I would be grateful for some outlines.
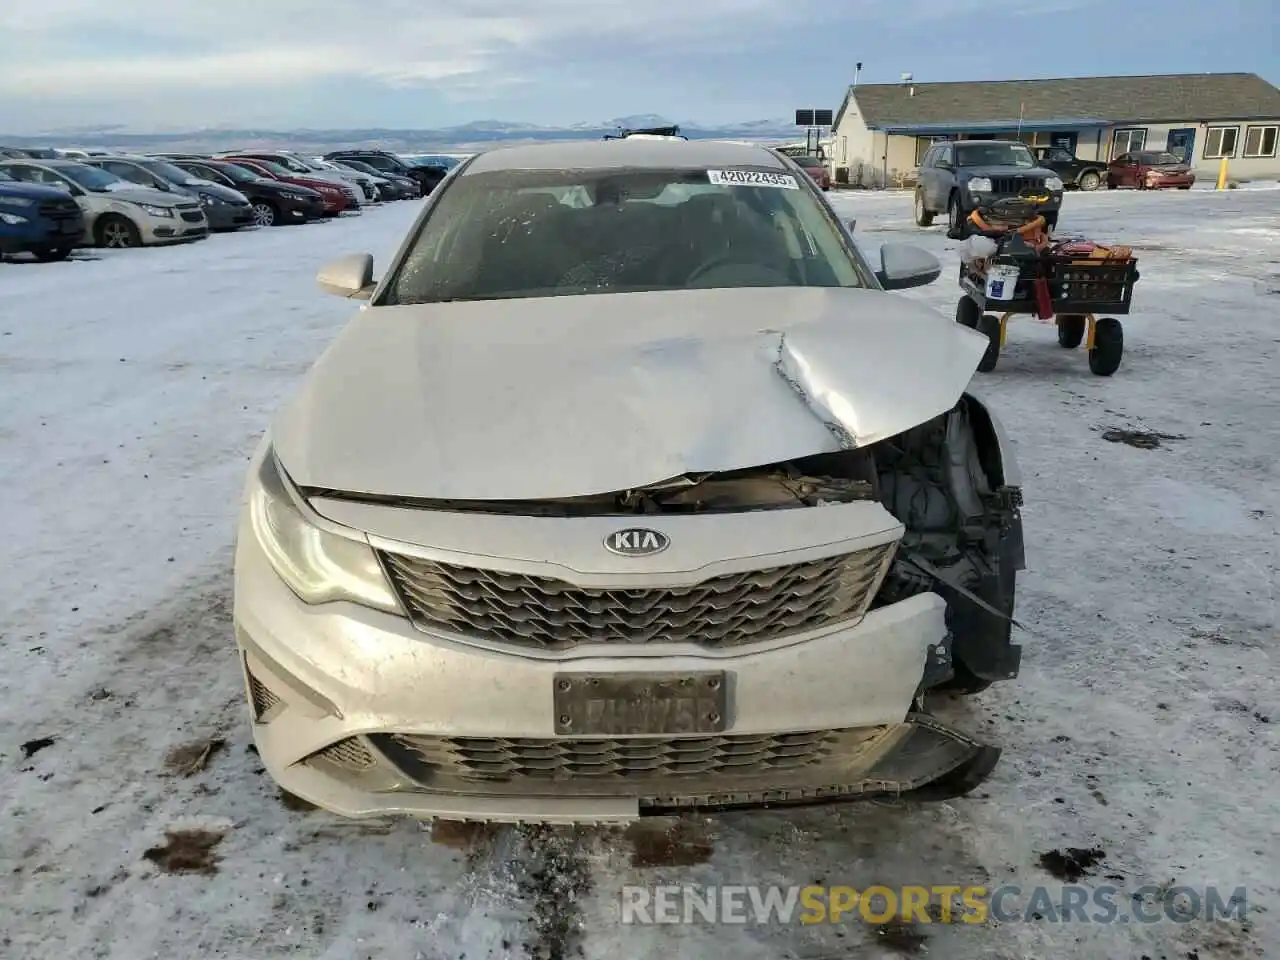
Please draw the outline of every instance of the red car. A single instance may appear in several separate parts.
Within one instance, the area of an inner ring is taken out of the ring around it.
[[[233,156],[220,156],[218,159],[250,170],[265,178],[308,188],[321,194],[324,204],[324,212],[326,216],[335,216],[354,207],[350,197],[339,187],[332,182],[312,179],[296,175],[282,166],[269,161]]]
[[[799,156],[791,158],[798,164],[804,168],[806,172],[822,190],[828,191],[831,185],[830,174],[825,164],[821,159],[811,156]]]
[[[1138,189],[1165,189],[1169,188],[1190,189],[1195,181],[1195,176],[1189,165],[1172,153],[1161,151],[1139,151],[1127,153],[1117,157],[1109,164],[1107,174],[1107,188],[1112,189],[1119,187],[1132,187]]]

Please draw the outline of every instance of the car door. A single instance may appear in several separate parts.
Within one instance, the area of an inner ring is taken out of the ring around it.
[[[1134,184],[1134,171],[1136,167],[1136,160],[1133,154],[1126,153],[1116,158],[1110,166],[1110,174],[1112,182],[1117,186],[1130,186]]]
[[[938,147],[933,159],[931,182],[927,201],[931,210],[946,212],[955,178],[955,158],[954,147],[948,143]]]
[[[1070,182],[1075,180],[1081,166],[1080,162],[1066,150],[1058,147],[1053,147],[1044,152],[1043,165],[1057,173],[1064,181]]]

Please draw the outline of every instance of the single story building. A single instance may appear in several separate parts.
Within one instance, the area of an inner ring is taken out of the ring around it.
[[[1166,150],[1185,157],[1201,178],[1216,178],[1222,158],[1229,158],[1229,177],[1240,180],[1280,178],[1280,89],[1253,73],[1224,73],[1025,80],[919,83],[907,78],[897,84],[860,84],[850,87],[832,125],[831,161],[835,181],[874,186],[909,183],[928,147],[938,140],[977,138],[1015,138],[1033,146],[1062,146],[1082,159],[1108,161],[1130,150]]]

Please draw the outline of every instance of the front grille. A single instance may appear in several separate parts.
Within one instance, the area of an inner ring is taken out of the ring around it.
[[[992,178],[993,193],[1014,196],[1020,195],[1024,192],[1039,192],[1044,190],[1044,179],[1039,177],[1014,176],[1016,177],[1002,177]]]
[[[205,219],[203,214],[200,210],[188,211],[184,210],[181,214],[181,217],[184,221],[192,223],[197,223]]]
[[[55,200],[42,202],[38,208],[39,214],[48,219],[56,221],[64,221],[77,219],[83,216],[79,207],[73,200]]]
[[[417,761],[434,773],[446,774],[472,781],[506,781],[514,779],[651,778],[675,776],[726,776],[795,769],[820,762],[837,748],[839,738],[837,730],[798,733],[675,738],[647,737],[624,739],[532,739],[454,738],[394,734],[388,739],[415,754]]]
[[[319,758],[349,770],[358,771],[369,769],[375,765],[376,761],[372,753],[360,738],[347,738],[333,744],[312,756],[309,760]]]
[[[672,588],[589,589],[556,579],[452,565],[391,553],[380,555],[415,625],[528,648],[563,649],[586,643],[643,644],[663,642],[692,642],[712,649],[773,639],[864,615],[896,546],[896,542],[851,553],[802,563],[715,577],[693,586]]]
[[[283,701],[268,687],[250,672],[248,675],[251,699],[256,719],[260,719],[270,710]]]

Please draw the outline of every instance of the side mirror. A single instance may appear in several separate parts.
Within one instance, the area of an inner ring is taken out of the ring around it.
[[[173,189],[169,183],[158,178],[153,178],[151,184],[153,188],[165,193],[173,192]]]
[[[369,300],[376,285],[373,279],[373,256],[367,253],[349,255],[332,261],[320,270],[317,276],[318,285],[325,292],[342,298]]]
[[[877,278],[884,290],[898,290],[926,285],[935,281],[941,274],[941,264],[932,254],[916,246],[903,244],[884,244],[880,250],[881,269],[877,273]]]

